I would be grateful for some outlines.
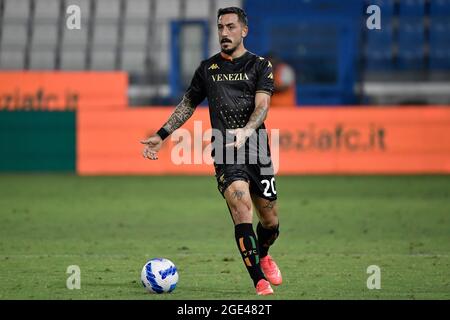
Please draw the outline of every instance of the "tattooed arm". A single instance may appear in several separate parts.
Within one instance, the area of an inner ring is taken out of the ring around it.
[[[143,157],[153,160],[159,159],[157,157],[157,153],[161,148],[163,139],[171,134],[177,129],[183,125],[192,115],[194,111],[196,106],[184,95],[182,100],[177,106],[174,111],[171,115],[168,120],[158,132],[147,139],[140,142],[145,145],[143,152]]]
[[[169,118],[167,122],[163,126],[169,135],[184,124],[192,115],[195,110],[195,107],[189,99],[184,95],[182,100],[177,106],[172,114]]]
[[[255,98],[255,109],[251,115],[247,124],[244,129],[248,129],[255,130],[261,126],[267,117],[268,112],[270,103],[270,95],[264,92],[257,92]]]
[[[229,131],[231,133],[236,135],[236,142],[225,145],[228,147],[233,146],[239,148],[245,144],[246,139],[252,135],[254,131],[262,125],[266,118],[268,113],[270,102],[270,95],[264,92],[257,92],[255,98],[255,108],[248,121],[245,127]]]

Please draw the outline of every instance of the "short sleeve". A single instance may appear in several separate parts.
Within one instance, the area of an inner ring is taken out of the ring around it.
[[[193,104],[195,106],[199,105],[206,97],[205,83],[202,70],[202,65],[200,65],[195,72],[190,85],[186,91],[185,95]]]
[[[263,58],[259,58],[258,65],[257,84],[256,88],[256,92],[260,91],[261,92],[265,92],[269,94],[270,95],[272,95],[274,91],[274,79],[272,65],[269,60]]]

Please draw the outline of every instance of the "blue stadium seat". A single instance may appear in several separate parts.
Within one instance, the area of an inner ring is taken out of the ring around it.
[[[383,45],[383,43],[388,42],[392,42],[393,36],[393,31],[392,24],[390,23],[383,23],[383,24],[380,29],[367,30],[366,32],[367,36],[367,42],[370,44]]]
[[[396,14],[395,9],[395,4],[396,0],[366,0],[366,4],[364,12],[365,14],[365,19],[368,16],[366,12],[368,6],[372,5],[376,5],[380,7],[380,13],[382,29],[384,29],[387,27],[392,27],[392,21]]]
[[[450,0],[433,0],[431,1],[430,2],[430,16],[432,17],[443,16],[450,17]]]
[[[430,20],[430,26],[429,30],[430,38],[430,45],[433,46],[438,46],[450,43],[450,18],[435,18]]]
[[[402,70],[411,70],[411,71],[423,69],[425,65],[424,54],[424,47],[419,47],[415,48],[403,48],[398,52],[397,63],[398,68]]]
[[[385,18],[389,19],[394,15],[395,1],[396,0],[369,0],[371,1],[366,1],[366,8],[370,5],[376,5],[380,7],[382,22]]]
[[[395,0],[375,0],[367,2],[368,6],[373,4],[379,6],[381,11],[381,30],[369,30],[365,29],[366,35],[366,46],[364,51],[365,61],[365,66],[368,71],[382,71],[391,70],[393,67],[392,53],[393,37],[392,21],[393,21]]]
[[[423,19],[400,19],[398,27],[398,44],[400,48],[406,48],[423,47],[425,39],[425,30],[423,22]]]
[[[443,47],[439,48],[430,48],[429,61],[429,65],[431,70],[449,71],[450,69],[450,47]]]
[[[367,30],[366,33],[367,38],[366,43],[365,51],[364,51],[367,69],[373,71],[385,70],[389,70],[393,68],[392,52],[393,40],[393,34],[392,25],[388,23],[383,23],[381,30]]]
[[[425,65],[424,62],[425,36],[425,29],[422,16],[415,18],[402,18],[399,20],[398,31],[398,53],[397,68],[404,70],[414,70],[423,69]]]
[[[429,44],[430,48],[429,61],[430,68],[433,70],[450,70],[450,19],[442,17],[443,18],[437,18],[435,17],[430,20],[430,40]]]
[[[369,71],[383,71],[387,70],[392,69],[393,66],[392,53],[389,49],[389,51],[383,50],[367,50],[366,53],[366,69]]]
[[[425,14],[425,0],[403,0],[399,2],[399,16],[402,17],[423,17]]]

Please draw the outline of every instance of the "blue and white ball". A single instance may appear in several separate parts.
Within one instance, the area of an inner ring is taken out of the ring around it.
[[[179,278],[178,274],[177,269],[173,262],[167,259],[163,258],[155,258],[148,261],[144,266],[141,273],[141,280],[144,287],[151,293],[169,293],[173,291],[176,287]]]

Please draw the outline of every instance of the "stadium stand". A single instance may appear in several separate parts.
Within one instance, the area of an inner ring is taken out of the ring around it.
[[[192,67],[203,58],[199,43],[207,43],[207,56],[218,51],[215,15],[219,7],[235,5],[242,6],[247,10],[251,23],[251,31],[247,41],[248,49],[262,55],[273,51],[294,67],[298,81],[298,104],[329,104],[378,103],[412,101],[401,90],[395,94],[396,100],[386,100],[393,87],[402,88],[402,83],[416,84],[419,91],[425,82],[434,81],[437,88],[445,88],[450,79],[450,0],[351,0],[347,1],[319,0],[313,2],[307,0],[291,1],[275,4],[271,1],[255,0],[229,1],[219,0],[19,0],[0,0],[0,70],[124,70],[128,72],[131,86],[129,92],[130,104],[173,104],[177,98],[171,78],[183,78],[181,85],[186,86],[185,76],[192,73]],[[381,30],[365,29],[366,7],[375,4],[381,8]],[[78,5],[81,11],[81,30],[71,30],[66,27],[67,10],[68,5]],[[447,92],[427,96],[425,92],[419,103],[437,103],[450,100]],[[182,43],[192,44],[180,52],[172,39],[178,39]],[[388,95],[383,95],[382,83],[395,85],[387,89]],[[194,21],[198,26],[176,24]],[[270,9],[271,15],[260,15]],[[174,63],[175,58],[186,62]],[[209,28],[203,33],[203,24]]]

